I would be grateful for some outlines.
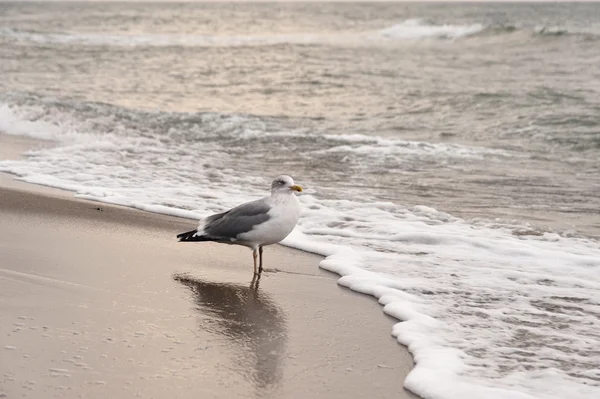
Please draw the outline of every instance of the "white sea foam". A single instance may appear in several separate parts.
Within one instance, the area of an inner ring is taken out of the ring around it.
[[[598,28],[580,29],[570,29],[554,26],[539,26],[531,28],[520,28],[510,25],[489,26],[478,22],[462,24],[431,23],[419,18],[405,20],[391,26],[377,30],[357,32],[352,31],[300,33],[268,33],[249,35],[244,34],[218,35],[185,34],[127,33],[112,34],[71,32],[41,32],[4,28],[0,28],[0,36],[12,40],[25,43],[56,44],[76,44],[93,46],[148,47],[166,47],[170,46],[193,47],[226,47],[265,46],[285,44],[366,45],[370,46],[395,41],[429,39],[452,40],[469,37],[483,33],[500,35],[517,31],[521,31],[536,35],[549,36],[560,36],[569,35],[594,37],[600,35]]]
[[[340,153],[349,154],[351,153],[360,155],[362,157],[370,157],[379,158],[383,155],[417,154],[420,156],[432,155],[430,156],[445,156],[463,158],[481,158],[486,155],[493,155],[505,157],[510,157],[515,155],[507,151],[481,147],[473,147],[462,145],[399,140],[355,134],[351,135],[327,135],[321,136],[332,141],[340,142],[340,145],[327,148],[320,151],[317,153],[331,154]]]
[[[484,30],[484,25],[478,23],[467,25],[453,25],[449,24],[437,25],[427,23],[420,19],[409,19],[380,31],[380,34],[385,37],[395,39],[417,39],[430,38],[455,39],[476,34]]]
[[[378,298],[385,313],[404,321],[393,326],[392,334],[411,351],[417,364],[406,380],[406,387],[426,398],[565,398],[580,399],[596,397],[600,389],[600,321],[600,244],[596,241],[547,233],[539,235],[514,234],[515,226],[475,224],[425,206],[404,207],[390,202],[365,202],[358,196],[341,200],[310,193],[300,197],[303,209],[299,226],[283,244],[326,256],[319,266],[340,274],[339,284]],[[94,120],[88,115],[78,119],[74,113],[31,104],[0,106],[0,129],[13,134],[31,134],[56,140],[60,146],[29,153],[26,160],[0,162],[0,170],[17,174],[21,180],[73,190],[81,197],[195,219],[264,194],[269,178],[238,176],[233,168],[236,146],[250,146],[256,141],[307,135],[308,142],[315,140],[309,133],[265,131],[265,125],[259,118],[206,114],[197,116],[183,129],[170,126],[160,134],[142,124],[149,116],[128,115],[127,123],[119,123],[100,112]],[[404,142],[358,135],[324,137],[325,151],[375,151],[395,146],[425,156],[442,150],[433,144]],[[311,182],[294,175],[299,183],[311,188]],[[445,148],[446,152],[462,156],[460,149]],[[177,117],[172,115],[156,115],[156,124],[164,118]],[[473,149],[481,156],[499,156]]]
[[[19,115],[16,115],[10,107],[6,104],[0,104],[0,132],[13,135],[19,135],[42,139],[49,140],[62,136],[64,132],[55,124],[36,121],[36,117],[34,109],[30,108],[22,109]]]
[[[445,24],[439,25],[429,24],[419,19],[410,19],[387,28],[373,32],[349,32],[270,34],[248,35],[220,35],[174,34],[113,34],[91,33],[57,32],[38,32],[9,29],[0,29],[0,36],[23,42],[29,42],[45,44],[79,44],[95,46],[122,46],[126,47],[147,46],[221,47],[258,46],[286,44],[331,44],[338,45],[367,43],[372,46],[382,39],[409,40],[428,38],[447,39],[455,39],[475,34],[483,30],[484,26],[478,23],[470,25],[451,25]]]

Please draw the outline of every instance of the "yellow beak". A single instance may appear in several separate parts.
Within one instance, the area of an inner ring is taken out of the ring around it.
[[[293,185],[295,186],[291,186],[290,189],[291,190],[299,192],[302,192],[303,191],[302,187],[298,185]]]

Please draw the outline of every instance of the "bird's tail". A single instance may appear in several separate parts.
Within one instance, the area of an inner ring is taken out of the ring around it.
[[[197,229],[189,231],[176,235],[180,242],[188,242],[209,241],[213,241],[213,239],[203,235],[197,235],[198,231]]]

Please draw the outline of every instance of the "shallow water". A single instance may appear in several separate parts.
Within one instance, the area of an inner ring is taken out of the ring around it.
[[[48,5],[0,3],[0,131],[58,140],[59,148],[31,153],[26,161],[0,162],[0,168],[28,181],[74,190],[82,197],[195,218],[264,194],[271,178],[285,171],[307,188],[301,222],[286,244],[331,256],[321,266],[348,275],[339,282],[379,297],[388,313],[410,322],[399,324],[393,333],[412,350],[418,365],[406,383],[414,392],[441,398],[460,391],[481,397],[562,397],[589,397],[598,391],[598,335],[600,252],[600,118],[600,7],[596,4],[466,4],[462,5],[374,4],[54,4]]]

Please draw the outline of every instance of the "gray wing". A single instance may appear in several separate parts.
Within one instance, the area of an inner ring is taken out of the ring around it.
[[[240,205],[226,212],[210,216],[205,220],[204,231],[204,235],[214,238],[237,238],[238,235],[252,230],[255,226],[270,219],[268,213],[271,207],[262,199]]]

